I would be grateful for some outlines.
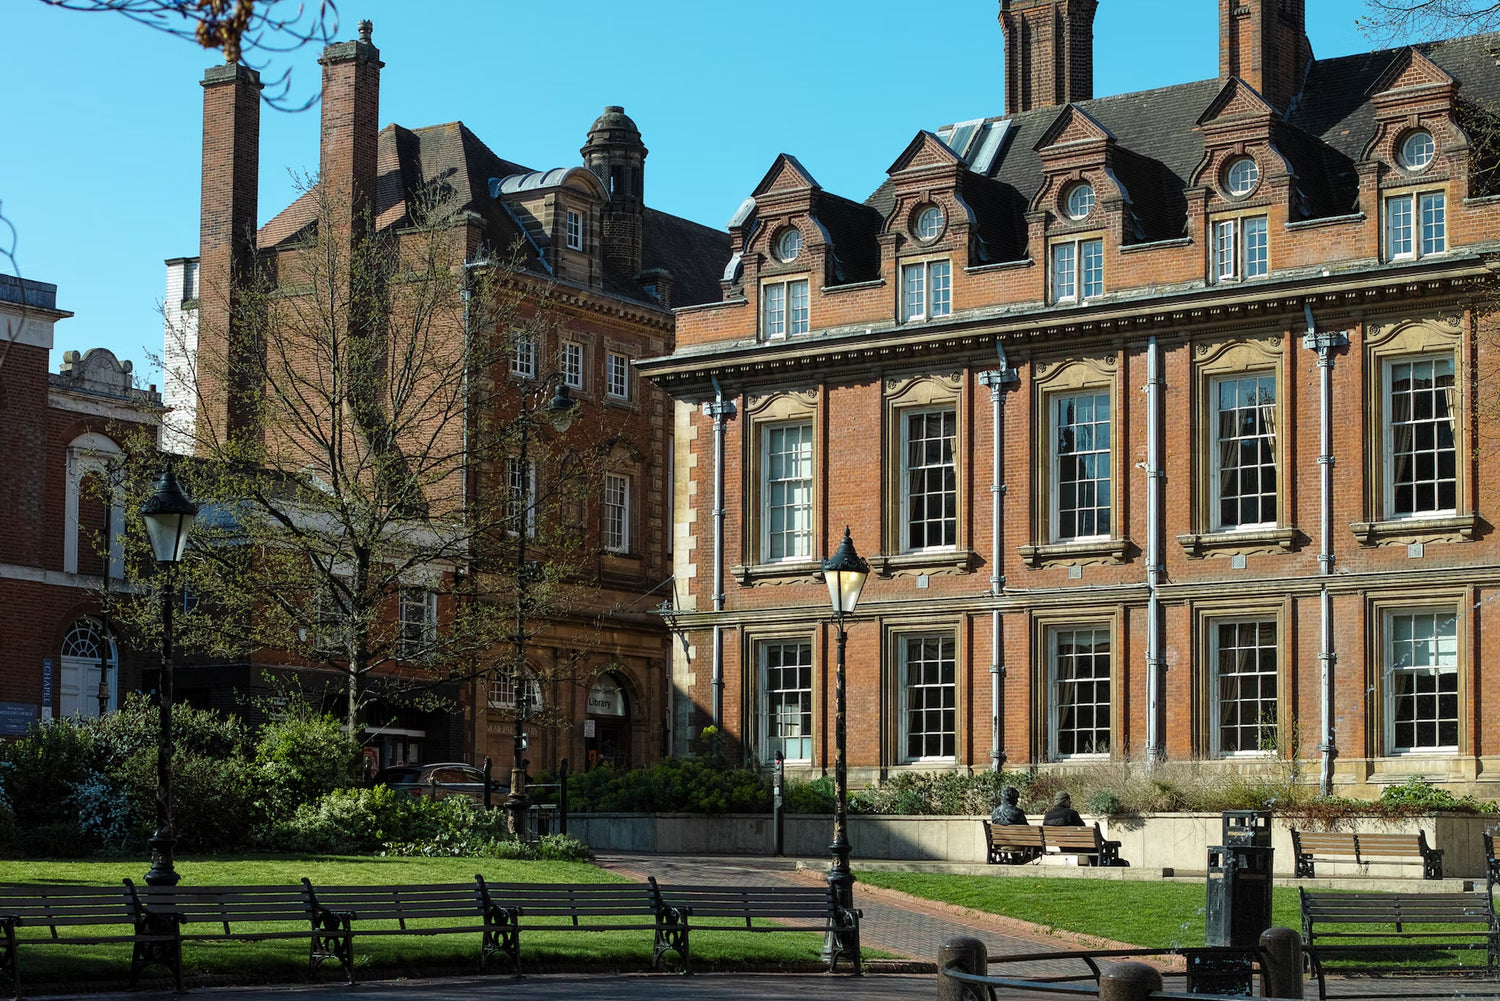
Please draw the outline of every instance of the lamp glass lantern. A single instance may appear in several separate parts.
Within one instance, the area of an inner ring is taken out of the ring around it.
[[[832,556],[823,562],[822,567],[834,612],[840,617],[851,614],[855,609],[870,571],[869,563],[857,554],[853,545],[849,527],[846,526],[844,537]]]
[[[545,408],[546,417],[556,431],[565,433],[571,425],[578,409],[577,401],[572,398],[569,388],[565,383],[558,383],[551,399]]]
[[[185,552],[190,531],[199,508],[182,492],[173,472],[166,469],[157,480],[155,493],[144,502],[141,510],[156,561],[160,564],[174,564],[180,562]]]

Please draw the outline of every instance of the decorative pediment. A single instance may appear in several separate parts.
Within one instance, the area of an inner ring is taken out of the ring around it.
[[[1278,113],[1251,85],[1236,76],[1227,82],[1197,121],[1198,126],[1208,126],[1216,123],[1233,121],[1237,123],[1245,119],[1269,119]]]
[[[1454,78],[1416,48],[1408,47],[1400,52],[1367,90],[1366,95],[1372,98],[1395,91],[1424,87],[1451,88],[1456,84]]]
[[[753,191],[753,196],[760,196],[776,191],[820,190],[820,186],[812,176],[793,155],[782,153],[777,158],[772,167]]]
[[[965,161],[935,134],[929,131],[924,130],[919,132],[887,171],[888,176],[899,172],[930,167],[961,167]]]
[[[1116,140],[1113,134],[1099,122],[1080,108],[1070,103],[1059,115],[1034,147],[1035,151],[1043,155],[1051,148],[1091,142],[1110,144]]]

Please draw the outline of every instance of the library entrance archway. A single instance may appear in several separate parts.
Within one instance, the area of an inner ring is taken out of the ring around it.
[[[623,688],[615,678],[608,674],[599,678],[589,691],[584,727],[586,767],[590,769],[607,763],[619,771],[630,768],[631,724],[629,700]]]

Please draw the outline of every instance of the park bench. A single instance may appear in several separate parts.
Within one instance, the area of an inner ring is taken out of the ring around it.
[[[140,971],[154,965],[166,965],[172,972],[179,992],[183,989],[181,952],[183,942],[235,941],[240,942],[304,939],[309,941],[309,971],[331,959],[339,962],[350,984],[354,983],[348,916],[313,907],[302,885],[234,886],[138,886],[128,879],[124,880],[138,936],[132,955],[131,982],[133,987]]]
[[[1451,951],[1484,950],[1486,973],[1494,974],[1500,933],[1488,892],[1448,893],[1316,893],[1300,888],[1303,946],[1309,967],[1318,980],[1320,999],[1326,998],[1325,961],[1347,957],[1367,960],[1350,968],[1348,972],[1376,972],[1380,960],[1399,962],[1440,956]],[[1433,967],[1423,966],[1422,973],[1434,972]],[[1456,967],[1471,972],[1474,967]]]
[[[1487,882],[1490,887],[1500,881],[1500,861],[1496,858],[1492,834],[1487,831],[1482,833],[1486,858],[1486,866]]]
[[[77,945],[128,943],[136,947],[166,944],[173,937],[169,934],[143,933],[137,928],[129,895],[125,886],[0,884],[0,970],[10,977],[15,999],[22,997],[22,980],[18,955],[19,948],[52,944]]]
[[[1072,854],[1091,857],[1096,865],[1106,867],[1126,864],[1119,857],[1120,842],[1104,838],[1097,822],[1091,826],[1075,827],[1041,826],[1047,853]]]
[[[306,877],[301,881],[311,910],[325,924],[337,923],[348,932],[337,943],[340,962],[352,971],[354,942],[356,938],[403,935],[425,936],[447,934],[480,933],[479,968],[483,971],[488,953],[484,944],[493,927],[477,882],[431,884],[314,886]]]
[[[652,876],[650,885],[657,895],[662,924],[657,933],[655,965],[659,968],[667,951],[678,953],[686,974],[691,972],[689,933],[744,931],[760,933],[791,931],[824,933],[832,945],[828,959],[828,971],[835,972],[840,955],[851,959],[855,976],[863,972],[858,933],[861,910],[839,907],[831,886],[760,886],[658,885]]]
[[[1315,861],[1350,861],[1362,865],[1378,862],[1386,863],[1421,864],[1424,879],[1441,879],[1443,850],[1428,847],[1424,831],[1414,834],[1375,834],[1352,832],[1309,832],[1291,828],[1291,836],[1293,844],[1296,877],[1314,877]]]
[[[1026,824],[1001,825],[983,821],[987,845],[987,861],[991,864],[1023,864],[1038,858],[1045,849],[1043,828]]]
[[[476,880],[487,925],[483,946],[485,955],[502,953],[509,958],[517,976],[521,976],[520,937],[522,932],[592,931],[597,932],[648,930],[659,935],[662,923],[655,887],[641,883],[599,884],[521,884],[488,882],[479,874]],[[662,957],[659,950],[655,958],[658,965]]]

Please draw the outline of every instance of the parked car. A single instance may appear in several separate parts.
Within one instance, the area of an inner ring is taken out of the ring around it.
[[[439,799],[454,795],[465,796],[481,806],[484,802],[484,775],[481,769],[463,762],[443,762],[415,765],[389,767],[378,772],[373,780],[376,785],[384,784],[396,792],[418,796],[432,796]],[[497,805],[509,794],[509,785],[495,781],[492,776],[490,783],[491,805]]]

